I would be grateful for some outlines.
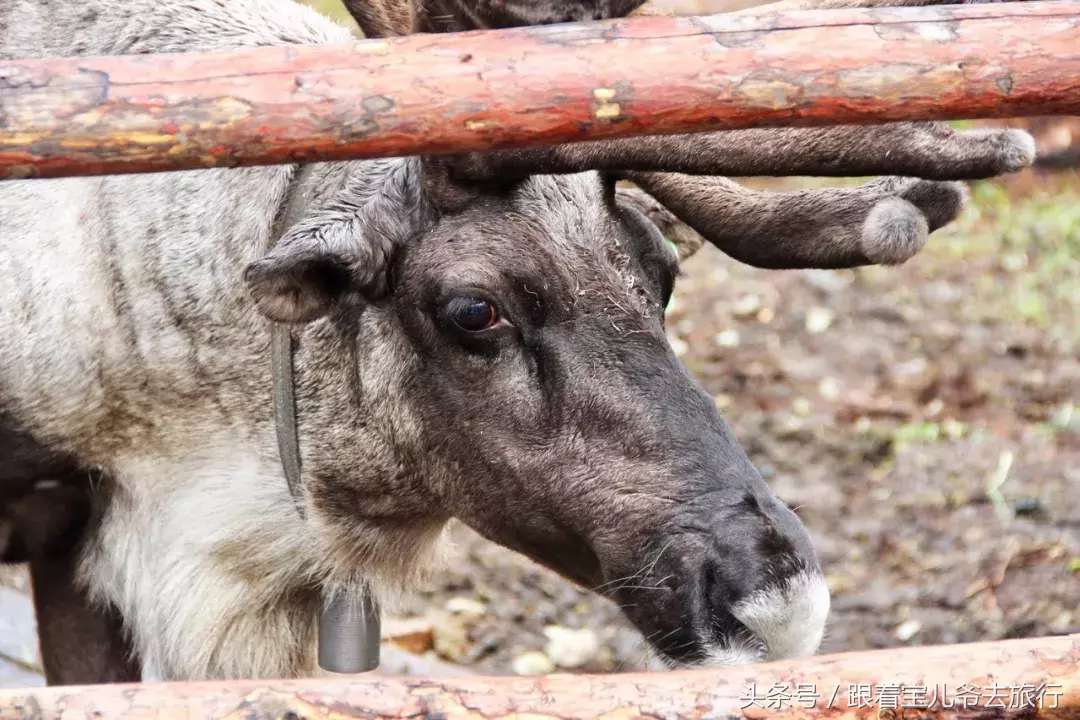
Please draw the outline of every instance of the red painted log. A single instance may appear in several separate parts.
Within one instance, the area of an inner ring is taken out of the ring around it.
[[[359,718],[446,718],[450,720],[551,720],[571,718],[707,718],[898,719],[938,720],[1058,718],[1074,720],[1080,716],[1080,635],[1065,637],[852,653],[717,670],[646,674],[552,676],[537,678],[388,678],[371,676],[355,678],[92,686],[0,691],[0,718],[77,719],[85,718]]]
[[[865,10],[798,11],[753,17],[635,18],[620,21],[363,41],[345,46],[288,46],[193,54],[0,62],[0,178],[50,177],[389,156],[531,146],[610,137],[751,127],[1080,113],[1080,0],[1051,2]]]

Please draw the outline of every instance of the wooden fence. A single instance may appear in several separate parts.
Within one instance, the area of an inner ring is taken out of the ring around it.
[[[0,62],[0,178],[51,177],[422,154],[543,145],[601,138],[753,127],[1080,113],[1080,0],[865,10],[826,10],[681,18],[632,18],[618,21],[361,41],[345,46],[264,47],[220,52]]]
[[[452,720],[565,720],[569,718],[621,720],[632,718],[761,720],[765,718],[911,720],[990,720],[1042,718],[1080,719],[1080,635],[1065,637],[851,653],[761,665],[665,673],[600,675],[555,675],[537,678],[496,677],[418,678],[361,677],[283,681],[247,681],[66,687],[0,692],[0,719],[19,718],[78,720],[85,718],[223,718],[253,720],[426,718]]]

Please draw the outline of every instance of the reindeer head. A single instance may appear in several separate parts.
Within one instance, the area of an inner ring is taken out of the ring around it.
[[[792,129],[773,153],[752,131],[727,148],[717,137],[683,141],[651,138],[446,159],[409,158],[339,166],[304,191],[319,199],[264,258],[248,267],[247,278],[261,312],[278,322],[309,323],[300,336],[300,395],[306,482],[315,521],[341,564],[411,563],[446,518],[456,516],[493,541],[515,549],[587,587],[604,588],[669,663],[687,665],[748,662],[813,653],[822,637],[830,599],[809,537],[799,520],[765,485],[707,394],[695,383],[667,343],[663,316],[681,260],[702,242],[693,232],[675,233],[675,251],[658,228],[679,217],[740,259],[771,267],[838,267],[904,260],[920,248],[928,232],[956,217],[964,194],[958,185],[890,178],[853,189],[791,195],[741,195],[723,178],[679,176],[686,165],[712,172],[824,167],[834,174],[856,174],[893,161],[964,176],[998,173],[1024,151],[1024,139],[1001,134],[947,136],[921,125],[864,130],[876,142],[851,150],[857,127],[815,137]],[[577,4],[566,14],[554,4],[439,1],[454,30],[578,18],[636,8]],[[363,15],[351,5],[362,28],[375,16],[401,19],[405,11],[375,4]],[[615,185],[629,176],[667,206]],[[889,139],[907,140],[916,152],[892,154]],[[943,160],[939,147],[971,162]]]
[[[305,474],[312,514],[342,558],[389,554],[388,562],[411,562],[411,548],[452,515],[495,542],[519,551],[586,587],[604,587],[664,657],[675,663],[742,662],[812,653],[822,637],[829,598],[809,537],[796,516],[771,493],[706,394],[675,357],[664,332],[664,309],[673,290],[680,256],[610,173],[523,175],[482,182],[458,180],[452,162],[436,159],[407,159],[357,165],[315,195],[324,198],[246,273],[259,307],[275,321],[309,324],[299,336],[298,368]]]

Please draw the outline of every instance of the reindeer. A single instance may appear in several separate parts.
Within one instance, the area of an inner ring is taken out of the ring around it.
[[[587,587],[606,585],[663,660],[675,668],[730,664],[812,654],[823,636],[830,599],[809,537],[797,516],[768,489],[709,398],[666,344],[663,315],[681,262],[706,240],[742,262],[769,268],[832,268],[901,263],[961,210],[964,179],[988,177],[1031,164],[1032,139],[1017,131],[954,131],[938,123],[875,126],[747,131],[603,141],[524,151],[0,183],[0,448],[1,553],[30,563],[45,671],[50,684],[135,680],[299,676],[313,673],[315,617],[328,598],[372,592],[385,607],[437,565],[442,529],[451,517]],[[0,9],[0,59],[213,50],[240,46],[346,42],[350,32],[291,0],[7,0]],[[409,32],[481,27],[622,15],[640,3],[446,1],[418,12],[349,2],[353,16],[374,35],[409,17]],[[887,175],[859,187],[782,193],[751,192],[723,175]],[[288,347],[297,456],[279,442],[272,352]],[[661,232],[684,224],[695,231],[672,232],[674,253]]]

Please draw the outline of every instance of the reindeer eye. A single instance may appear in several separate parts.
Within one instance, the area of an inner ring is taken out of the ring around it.
[[[476,333],[493,327],[499,320],[499,316],[495,306],[486,300],[475,298],[460,297],[451,299],[446,307],[446,314],[456,326],[467,332]]]

